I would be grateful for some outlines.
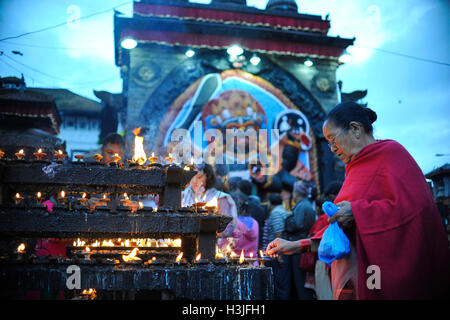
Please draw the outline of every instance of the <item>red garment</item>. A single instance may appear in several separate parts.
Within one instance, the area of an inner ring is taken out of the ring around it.
[[[47,256],[58,257],[56,256],[66,257],[66,246],[67,246],[71,245],[69,240],[64,240],[53,238],[41,238],[37,240],[36,249],[36,256]]]
[[[313,237],[320,231],[325,227],[329,226],[328,217],[326,214],[321,214],[323,215],[319,216],[315,223],[311,228],[309,234],[310,237]]]
[[[327,224],[327,225],[313,235],[310,239],[319,240],[321,240],[323,235],[323,234],[328,227],[329,224]]]
[[[429,188],[422,172],[410,154],[398,143],[392,140],[380,140],[363,148],[346,167],[346,179],[335,203],[350,201],[356,225],[356,246],[358,265],[358,299],[425,299],[440,296],[449,288],[450,258],[447,239]],[[368,289],[367,280],[374,272],[366,272],[369,265],[376,265],[380,267],[381,289]]]

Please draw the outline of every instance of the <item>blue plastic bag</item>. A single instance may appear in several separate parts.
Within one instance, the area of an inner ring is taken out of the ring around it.
[[[330,224],[323,234],[322,238],[319,245],[318,252],[318,258],[326,263],[330,265],[334,260],[342,258],[346,256],[350,253],[350,244],[349,240],[343,231],[335,221],[334,223]],[[331,202],[327,201],[322,205],[322,208],[326,214],[330,217],[334,215],[340,208]]]

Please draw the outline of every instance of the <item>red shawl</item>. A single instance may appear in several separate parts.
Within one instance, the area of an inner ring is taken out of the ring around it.
[[[321,214],[323,215],[319,216],[315,223],[311,228],[309,234],[310,237],[312,237],[312,239],[321,239],[324,231],[329,224],[328,220],[328,216],[325,214]]]
[[[390,140],[380,140],[363,148],[346,167],[346,178],[342,188],[334,203],[350,201],[356,225],[356,246],[358,262],[358,299],[425,299],[440,296],[449,288],[450,258],[447,238],[431,193],[422,172],[410,154],[397,142]],[[367,279],[374,273],[366,270],[371,265],[380,266],[381,289],[367,289]]]

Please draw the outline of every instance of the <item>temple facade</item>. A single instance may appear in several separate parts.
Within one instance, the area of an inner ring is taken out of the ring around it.
[[[264,10],[247,6],[245,0],[222,1],[212,0],[210,4],[196,4],[183,0],[146,0],[134,3],[133,17],[124,17],[117,13],[114,18],[115,59],[123,80],[123,106],[120,111],[119,120],[125,131],[130,151],[133,146],[133,129],[140,126],[145,137],[147,151],[166,156],[173,131],[182,127],[191,133],[193,151],[206,148],[208,141],[193,139],[194,132],[225,132],[229,129],[245,132],[250,129],[272,131],[278,134],[267,138],[267,147],[280,146],[279,182],[284,187],[299,178],[314,182],[320,192],[331,180],[342,179],[344,170],[330,151],[322,132],[322,123],[327,113],[340,99],[335,72],[341,63],[339,59],[346,49],[355,40],[329,36],[330,21],[317,15],[301,14],[295,0],[270,0]],[[246,165],[227,165],[228,172],[242,172],[253,159],[261,160],[259,155],[245,150]]]

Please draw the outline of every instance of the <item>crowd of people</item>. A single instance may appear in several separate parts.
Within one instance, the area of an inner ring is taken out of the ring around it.
[[[328,115],[323,126],[324,137],[329,143],[330,148],[346,165],[345,182],[333,181],[319,194],[315,185],[310,181],[299,180],[294,183],[289,201],[279,193],[268,193],[265,199],[260,199],[251,181],[238,177],[225,177],[216,174],[216,168],[207,163],[195,164],[196,174],[182,194],[182,206],[190,206],[196,202],[217,199],[219,213],[233,218],[225,230],[218,235],[217,245],[222,252],[230,249],[239,254],[243,251],[246,257],[257,257],[261,249],[272,258],[268,264],[272,268],[274,280],[274,298],[282,300],[293,299],[307,300],[354,299],[419,299],[440,297],[449,292],[450,266],[449,245],[430,191],[422,172],[410,154],[398,143],[392,140],[374,140],[372,124],[378,116],[371,109],[349,102],[336,106]],[[329,265],[318,259],[318,247],[326,229],[332,222],[337,222],[349,239],[351,251],[347,257],[335,260]],[[111,155],[117,153],[123,155],[125,145],[120,135],[112,134],[106,138],[101,151],[105,161],[110,161]],[[374,289],[367,285],[367,271],[374,265],[381,270],[381,286]],[[330,218],[322,210],[323,201],[330,201],[339,206],[339,211]],[[38,249],[47,250],[50,243],[42,244]]]
[[[244,250],[246,254],[255,256],[260,248],[273,258],[270,264],[273,270],[275,299],[329,299],[342,300],[365,299],[426,299],[442,297],[449,293],[450,277],[450,257],[449,244],[430,190],[421,169],[403,146],[392,140],[376,140],[373,135],[373,123],[377,118],[376,112],[352,102],[345,102],[332,109],[323,123],[323,134],[331,149],[346,166],[345,180],[341,185],[334,182],[328,186],[323,195],[317,195],[317,189],[308,182],[299,180],[294,183],[289,203],[284,203],[280,194],[268,194],[268,202],[263,202],[251,192],[252,186],[250,181],[235,178],[220,184],[219,190],[214,188],[214,192],[218,198],[227,198],[226,202],[233,210],[218,210],[223,214],[227,214],[233,218],[227,233],[220,235],[219,246],[230,245],[235,252]],[[329,225],[336,222],[349,239],[349,253],[345,256],[334,260],[328,265],[317,259],[317,253],[323,236]],[[339,210],[331,217],[325,216],[321,210],[321,203],[326,200],[334,202]],[[189,188],[198,190],[197,198],[201,198],[209,187],[195,187],[191,184]],[[198,176],[214,169],[199,170]],[[372,269],[376,284],[370,283]]]
[[[321,206],[324,201],[334,201],[343,183],[336,181],[329,183],[323,194],[317,195],[317,189],[313,182],[299,180],[294,184],[291,199],[288,203],[284,202],[280,193],[268,193],[266,199],[261,199],[256,195],[255,187],[251,181],[240,177],[232,177],[223,181],[216,177],[213,166],[204,163],[196,166],[197,174],[192,179],[188,187],[183,191],[182,206],[189,206],[199,200],[209,201],[214,197],[218,199],[219,213],[227,215],[233,218],[224,231],[219,234],[217,244],[220,250],[225,251],[230,249],[237,254],[243,252],[246,257],[257,257],[260,251],[264,252],[269,244],[278,238],[294,241],[308,238],[328,225],[328,218],[323,213]],[[328,273],[329,269],[324,263],[321,268],[320,280],[316,281],[315,270],[303,270],[300,265],[302,253],[280,255],[269,261],[268,266],[272,267],[274,278],[274,298],[283,300],[294,299],[309,300],[319,298],[328,299],[332,298],[330,281]],[[316,263],[320,263],[317,258],[317,254],[313,253],[311,263],[315,269]],[[321,290],[318,295],[316,288],[317,281]]]

